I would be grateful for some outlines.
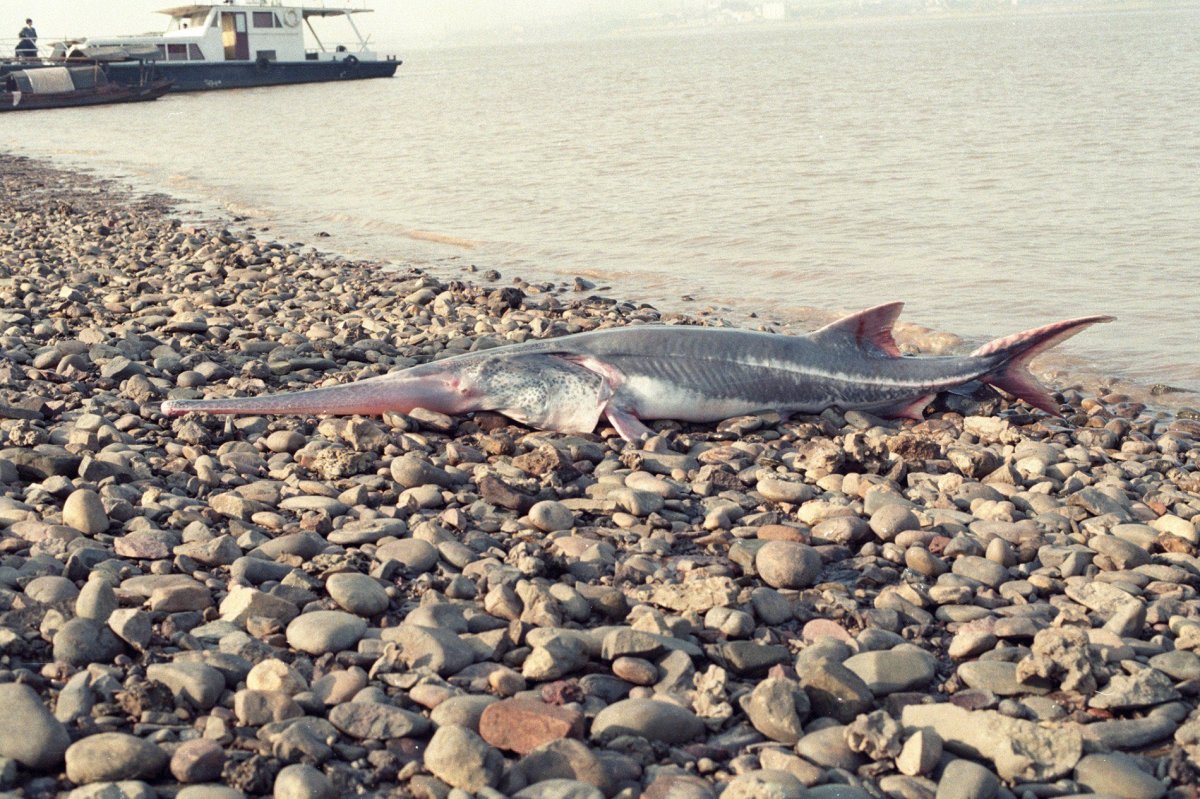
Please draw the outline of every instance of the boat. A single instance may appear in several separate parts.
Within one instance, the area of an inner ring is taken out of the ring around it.
[[[171,81],[166,79],[149,79],[143,65],[139,84],[127,85],[110,81],[99,62],[89,65],[59,66],[39,66],[24,70],[9,71],[0,77],[0,112],[150,101],[159,98],[171,88]]]
[[[171,19],[162,34],[103,38],[93,37],[56,43],[48,60],[55,63],[81,58],[101,58],[108,49],[154,48],[158,54],[155,67],[160,77],[173,81],[172,91],[193,91],[391,77],[401,62],[393,56],[379,57],[353,20],[356,15],[372,11],[366,8],[284,4],[275,0],[245,0],[241,2],[200,3],[169,8],[160,11]],[[137,70],[126,63],[112,63],[106,68],[111,81],[122,83],[135,83]],[[345,24],[342,31],[352,35],[353,44],[329,44],[317,34],[336,22]]]

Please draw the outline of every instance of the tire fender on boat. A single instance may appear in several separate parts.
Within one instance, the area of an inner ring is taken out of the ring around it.
[[[269,70],[271,65],[270,59],[269,59],[264,56],[259,56],[256,60],[255,64],[257,72],[265,72]]]
[[[352,67],[356,67],[359,61],[357,57],[353,55],[348,55],[343,59],[343,63],[347,66]]]

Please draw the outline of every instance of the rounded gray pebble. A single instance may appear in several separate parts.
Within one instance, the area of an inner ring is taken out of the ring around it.
[[[535,527],[544,532],[554,532],[571,529],[575,524],[575,517],[573,512],[562,503],[554,500],[544,500],[533,505],[529,512],[529,520]]]
[[[464,727],[452,725],[438,728],[429,742],[424,752],[424,763],[431,773],[449,785],[469,791],[475,791],[495,785],[499,778],[504,765],[504,760],[500,752],[489,745],[476,733]]]
[[[76,600],[76,614],[80,617],[92,619],[101,623],[106,622],[113,611],[117,609],[118,601],[116,594],[110,583],[99,574],[93,574],[81,590]]]
[[[568,779],[557,778],[548,780],[543,780],[528,786],[513,794],[513,799],[604,799],[604,794],[596,787],[579,781]]]
[[[994,799],[1000,786],[1000,780],[996,775],[982,765],[969,760],[955,759],[943,768],[935,799]]]
[[[804,785],[790,772],[779,770],[759,769],[743,773],[731,780],[722,795],[722,799],[805,799],[807,793]]]
[[[425,540],[406,538],[384,544],[376,550],[375,559],[380,562],[394,560],[400,563],[408,573],[421,573],[429,571],[437,564],[438,556],[436,548]]]
[[[288,644],[309,654],[316,655],[341,652],[353,647],[366,631],[367,623],[365,619],[343,611],[321,610],[302,614],[289,623],[286,632],[286,637]]]
[[[53,654],[55,661],[78,666],[83,666],[92,663],[109,663],[124,650],[120,641],[110,629],[91,619],[83,618],[75,618],[63,625],[53,637]]]
[[[378,580],[368,575],[354,572],[332,574],[327,578],[326,589],[333,600],[346,611],[367,618],[374,617],[387,610],[389,603],[389,598],[385,590]]]
[[[814,548],[797,542],[773,540],[760,547],[755,557],[755,568],[764,581],[773,588],[797,589],[811,586],[820,576],[822,566],[821,558]]]
[[[282,768],[274,780],[273,799],[336,799],[338,794],[328,777],[310,764],[292,764]]]
[[[591,732],[593,738],[600,740],[622,734],[635,735],[651,740],[674,744],[685,743],[701,735],[704,729],[703,723],[692,711],[672,703],[640,698],[630,698],[615,703],[601,710],[593,721]]]
[[[96,492],[90,489],[77,489],[70,494],[64,504],[62,515],[64,524],[77,530],[85,535],[94,535],[108,530],[110,522],[100,497]]]
[[[95,782],[156,778],[167,766],[169,761],[168,754],[154,744],[136,736],[118,732],[106,732],[83,737],[70,746],[65,753],[67,779],[80,785]]]
[[[6,711],[0,714],[0,758],[11,758],[27,768],[41,771],[54,769],[61,765],[71,740],[66,727],[52,715],[32,688],[20,683],[0,684],[0,706]]]
[[[1082,786],[1098,793],[1108,794],[1126,799],[1158,799],[1166,793],[1167,786],[1142,769],[1135,758],[1125,753],[1113,752],[1104,754],[1090,754],[1083,757],[1075,767],[1075,780]]]

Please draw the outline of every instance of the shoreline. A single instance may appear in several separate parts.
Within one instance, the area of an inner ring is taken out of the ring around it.
[[[478,346],[640,321],[684,321],[687,315],[508,277],[486,285],[403,267],[396,273],[247,230],[174,222],[170,197],[121,192],[111,181],[9,156],[0,172],[0,701],[17,712],[0,720],[0,791],[90,797],[111,782],[122,796],[253,796],[602,797],[925,797],[973,783],[972,799],[1017,797],[1034,783],[1043,796],[1109,794],[1183,799],[1200,778],[1200,420],[1067,386],[1068,418],[1050,419],[992,397],[941,400],[922,423],[884,423],[854,412],[782,420],[772,413],[668,430],[639,448],[612,435],[567,436],[530,431],[490,413],[463,420],[430,413],[373,418],[162,418],[157,406],[169,396],[259,393],[369,375]]]
[[[737,307],[721,300],[710,302],[692,297],[671,300],[663,288],[611,285],[622,282],[591,271],[529,266],[530,273],[513,274],[520,266],[506,265],[502,273],[483,265],[476,268],[474,261],[486,262],[486,256],[476,257],[474,242],[444,241],[442,234],[410,230],[404,235],[418,247],[430,245],[448,250],[440,255],[433,250],[396,257],[372,252],[367,248],[317,229],[305,231],[313,226],[279,219],[274,210],[225,206],[191,196],[184,186],[159,191],[149,187],[147,179],[129,175],[110,175],[69,164],[61,165],[37,156],[18,156],[67,172],[79,172],[92,180],[111,183],[133,194],[161,197],[188,223],[203,226],[217,225],[268,239],[280,234],[287,238],[286,246],[312,250],[324,257],[385,270],[419,269],[442,281],[466,280],[494,288],[515,283],[574,298],[591,294],[643,306],[648,300],[628,298],[630,292],[650,294],[649,305],[672,318],[694,318],[706,324],[728,325],[795,335],[802,334],[861,309],[857,306],[831,307],[797,304],[765,312],[748,307]],[[1129,377],[1103,367],[1098,354],[1085,355],[1054,349],[1036,358],[1034,374],[1051,385],[1104,396],[1121,396],[1168,414],[1200,415],[1200,391],[1158,380]],[[906,320],[902,315],[895,328],[896,339],[906,354],[929,355],[962,354],[986,342],[987,336],[961,336],[953,331]],[[988,335],[1007,335],[1017,331],[997,328]]]

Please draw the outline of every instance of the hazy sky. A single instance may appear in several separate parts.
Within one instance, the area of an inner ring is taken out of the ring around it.
[[[337,8],[345,5],[374,8],[374,13],[359,17],[361,30],[370,35],[377,48],[396,50],[453,42],[479,30],[526,25],[576,18],[582,21],[599,15],[611,16],[658,8],[660,0],[377,0],[347,3],[330,0],[325,5]],[[32,17],[40,37],[44,41],[72,36],[145,33],[164,29],[167,18],[155,11],[184,4],[178,0],[106,0],[102,2],[81,2],[77,0],[0,0],[0,40],[7,43],[15,38],[26,17]]]

